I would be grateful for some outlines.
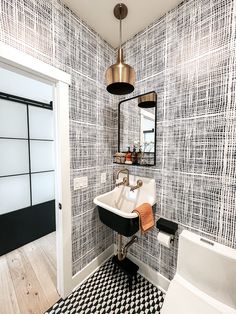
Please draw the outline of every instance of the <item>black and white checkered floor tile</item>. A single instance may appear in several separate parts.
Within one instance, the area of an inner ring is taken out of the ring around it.
[[[110,259],[84,283],[80,287],[64,300],[60,300],[48,310],[45,314],[59,314],[57,313],[73,314],[77,313],[86,314],[94,313],[101,314],[118,314],[122,313],[133,314],[144,314],[159,313],[164,300],[164,293],[161,291],[140,275],[138,275],[138,283],[133,285],[132,291],[129,292],[127,277],[121,271],[117,271],[113,276],[113,265]]]

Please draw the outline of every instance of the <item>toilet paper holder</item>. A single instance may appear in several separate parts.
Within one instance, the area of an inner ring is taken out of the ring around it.
[[[171,234],[173,236],[171,240],[171,242],[174,241],[174,237],[178,229],[178,224],[176,223],[163,218],[159,218],[156,223],[156,228],[160,230],[158,231],[166,232],[164,233]]]

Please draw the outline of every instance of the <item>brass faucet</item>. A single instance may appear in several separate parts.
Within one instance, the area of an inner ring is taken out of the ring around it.
[[[139,188],[143,185],[143,181],[141,180],[137,180],[137,184],[134,186],[135,185],[130,185],[129,182],[129,170],[126,168],[124,168],[122,169],[118,171],[117,170],[116,177],[117,181],[119,178],[120,173],[126,173],[127,175],[128,176],[124,177],[122,181],[118,183],[116,183],[116,187],[118,187],[122,185],[129,187],[130,187],[130,191],[133,191]]]
[[[137,185],[135,186],[130,186],[130,191],[133,191],[139,188],[143,185],[143,181],[141,180],[137,180]]]
[[[116,184],[116,186],[124,185],[125,186],[129,186],[129,170],[126,168],[124,168],[122,169],[118,171],[117,170],[116,179],[120,179],[119,178],[120,173],[126,173],[127,176],[123,178],[123,181],[119,183]]]

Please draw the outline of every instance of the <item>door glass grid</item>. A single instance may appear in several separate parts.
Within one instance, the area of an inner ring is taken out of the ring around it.
[[[53,129],[53,120],[52,103],[45,104],[12,95],[8,95],[4,93],[0,93],[0,187],[0,214],[4,214],[10,212],[54,199],[54,152]]]

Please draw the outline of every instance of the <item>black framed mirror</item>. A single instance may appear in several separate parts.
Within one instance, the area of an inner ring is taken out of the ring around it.
[[[156,131],[157,109],[157,95],[155,91],[152,91],[147,93],[135,96],[131,98],[120,101],[118,105],[118,151],[113,158],[115,163],[139,166],[154,166],[156,163]]]

